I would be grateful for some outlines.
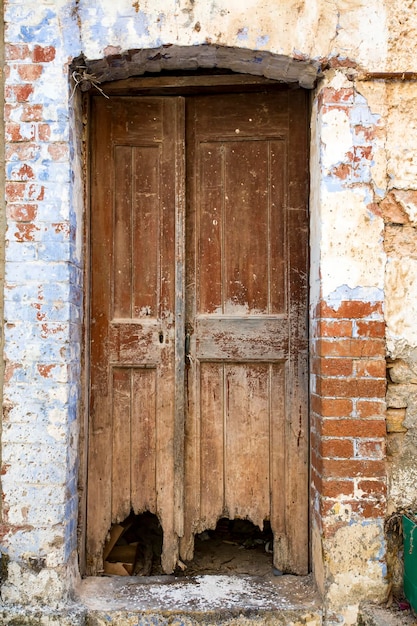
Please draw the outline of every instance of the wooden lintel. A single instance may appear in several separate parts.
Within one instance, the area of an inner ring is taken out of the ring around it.
[[[135,77],[119,80],[100,83],[100,87],[106,95],[136,95],[153,94],[168,90],[172,93],[177,92],[182,94],[205,91],[235,91],[244,88],[245,90],[262,87],[273,88],[288,88],[288,85],[275,80],[253,75],[239,74],[231,74],[204,75],[152,76]],[[89,91],[91,95],[101,95],[93,89]],[[297,88],[299,84],[293,84],[293,88]]]

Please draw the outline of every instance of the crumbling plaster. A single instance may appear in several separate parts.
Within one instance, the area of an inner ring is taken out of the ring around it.
[[[88,0],[42,0],[21,2],[10,0],[5,4],[6,44],[52,46],[56,52],[52,62],[43,64],[41,76],[34,82],[33,102],[41,102],[52,140],[71,146],[58,168],[35,172],[46,188],[42,220],[51,221],[52,212],[69,225],[71,252],[54,261],[70,261],[63,280],[71,281],[71,293],[60,293],[72,312],[59,341],[72,350],[64,365],[47,382],[40,376],[30,379],[32,400],[23,408],[20,396],[36,360],[46,355],[33,340],[32,320],[23,318],[32,296],[6,302],[6,317],[12,322],[5,332],[5,355],[9,366],[4,397],[11,416],[3,437],[3,461],[27,467],[34,459],[18,438],[24,428],[33,449],[29,425],[37,414],[39,444],[57,443],[60,474],[49,491],[39,489],[36,493],[25,491],[18,465],[2,478],[9,525],[23,529],[5,534],[5,546],[12,560],[2,594],[4,602],[44,601],[53,604],[65,598],[77,570],[75,554],[76,484],[81,387],[78,367],[82,340],[83,195],[81,169],[79,96],[68,83],[69,64],[83,53],[88,69],[112,78],[131,76],[145,61],[149,70],[218,67],[294,81],[311,88],[318,77],[312,110],[311,177],[312,304],[323,298],[336,308],[342,299],[384,300],[388,356],[392,359],[388,393],[389,422],[388,449],[390,467],[389,512],[417,504],[415,465],[417,416],[417,335],[415,321],[417,293],[416,215],[417,163],[416,82],[380,82],[364,75],[374,72],[410,72],[415,70],[417,18],[417,2],[400,0],[333,0],[269,2],[262,0],[128,0],[92,2]],[[355,621],[355,601],[363,597],[382,598],[385,589],[384,540],[381,521],[362,526],[349,517],[347,524],[324,542],[314,530],[314,551],[317,559],[316,574],[332,603],[345,606],[345,622]],[[17,291],[25,277],[33,248],[25,246],[26,257],[15,263],[17,234],[9,224],[5,280]],[[348,106],[319,110],[319,98],[325,89],[350,92]],[[52,271],[49,251],[40,246],[38,272]],[[19,83],[18,68],[10,62],[6,83]],[[31,560],[40,555],[47,560],[41,574]],[[19,108],[9,113],[11,122],[21,123]],[[19,174],[11,163],[6,173],[11,181]],[[46,511],[51,518],[52,530],[44,527]],[[30,134],[30,123],[21,124],[21,132]],[[60,319],[53,306],[45,314]],[[352,568],[366,572],[355,579]],[[38,451],[47,457],[47,448]],[[371,150],[360,153],[363,146]]]

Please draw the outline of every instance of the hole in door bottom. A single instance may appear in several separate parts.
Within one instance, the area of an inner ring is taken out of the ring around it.
[[[230,520],[222,517],[218,522],[214,530],[207,530],[195,536],[195,547],[193,560],[186,563],[187,567],[186,575],[207,574],[244,574],[260,576],[271,574],[272,568],[273,536],[269,521],[265,520],[262,529],[245,519],[238,519]]]
[[[109,532],[103,555],[104,567],[104,574],[111,575],[130,575],[145,576],[158,575],[163,573],[161,566],[161,558],[163,538],[163,530],[157,516],[149,512],[136,515],[132,512],[121,524],[113,524]]]
[[[208,529],[195,536],[194,560],[187,561],[185,570],[176,570],[177,575],[190,576],[204,574],[244,574],[261,576],[270,574],[272,569],[273,537],[269,521],[265,520],[262,529],[247,520],[221,518],[214,529]],[[163,529],[156,515],[149,512],[136,515],[132,512],[121,524],[113,524],[109,532],[103,555],[105,575],[140,576],[162,575],[161,559],[163,536]]]

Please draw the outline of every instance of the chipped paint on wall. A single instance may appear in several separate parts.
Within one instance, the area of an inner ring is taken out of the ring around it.
[[[84,192],[81,142],[82,118],[79,93],[69,81],[69,64],[82,53],[92,70],[112,79],[146,71],[221,67],[296,82],[310,89],[319,78],[312,105],[311,176],[311,310],[323,299],[335,312],[347,302],[384,303],[390,373],[387,401],[391,425],[388,433],[389,513],[407,504],[417,506],[413,462],[415,458],[417,342],[415,327],[417,291],[416,238],[417,206],[416,107],[417,91],[414,82],[363,80],[362,73],[384,71],[405,72],[414,70],[417,23],[414,0],[407,9],[400,0],[342,0],[301,3],[289,0],[280,3],[257,0],[172,0],[68,1],[31,0],[22,4],[11,0],[5,6],[6,38],[6,190],[8,223],[6,257],[5,322],[4,330],[6,367],[2,445],[3,549],[10,557],[9,578],[2,591],[3,602],[32,602],[37,597],[52,603],[65,598],[77,574],[76,551],[78,449],[81,397],[80,357],[82,340]],[[345,624],[354,619],[357,597],[379,598],[384,586],[384,556],[376,547],[385,543],[380,519],[364,526],[332,507],[326,519],[343,525],[323,544],[320,529],[315,530],[315,573],[330,602],[339,606]],[[380,309],[374,309],[365,323],[380,322]],[[41,571],[31,569],[31,559],[40,559]],[[344,497],[337,495],[338,506],[345,506]],[[356,482],[354,497],[363,493]],[[348,547],[358,543],[357,554]]]

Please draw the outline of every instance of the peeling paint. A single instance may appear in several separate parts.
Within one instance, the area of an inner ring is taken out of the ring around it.
[[[84,255],[83,118],[80,95],[69,83],[69,64],[83,53],[87,68],[103,81],[151,72],[221,68],[281,80],[312,89],[311,192],[311,310],[323,302],[334,313],[342,312],[347,303],[369,303],[381,307],[368,314],[367,322],[386,322],[387,355],[393,360],[387,398],[388,410],[404,412],[392,416],[388,440],[388,511],[417,504],[415,465],[417,416],[416,385],[412,374],[417,368],[417,264],[417,161],[416,84],[404,79],[385,81],[368,78],[373,71],[405,72],[414,70],[417,18],[398,0],[345,1],[304,3],[288,0],[280,3],[256,1],[146,0],[40,2],[6,3],[6,164],[5,168],[8,229],[6,245],[4,419],[2,441],[4,518],[13,521],[3,532],[2,548],[10,555],[9,578],[2,591],[3,602],[33,602],[35,597],[53,605],[67,597],[76,575],[78,437],[80,417]],[[355,623],[358,598],[380,600],[386,591],[383,522],[385,493],[379,484],[379,501],[370,484],[379,478],[367,477],[379,518],[362,525],[364,510],[340,493],[321,520],[324,529],[314,530],[314,571],[327,602],[329,614],[335,606],[339,622]],[[364,443],[355,438],[354,453],[383,458],[385,448],[379,439]],[[353,496],[358,502],[366,489],[356,476],[352,482]],[[382,398],[367,399],[380,420]],[[359,324],[348,325],[351,341],[359,341]],[[359,397],[351,413],[360,421]],[[321,503],[315,499],[313,513],[319,515]],[[367,379],[373,369],[365,362]]]

